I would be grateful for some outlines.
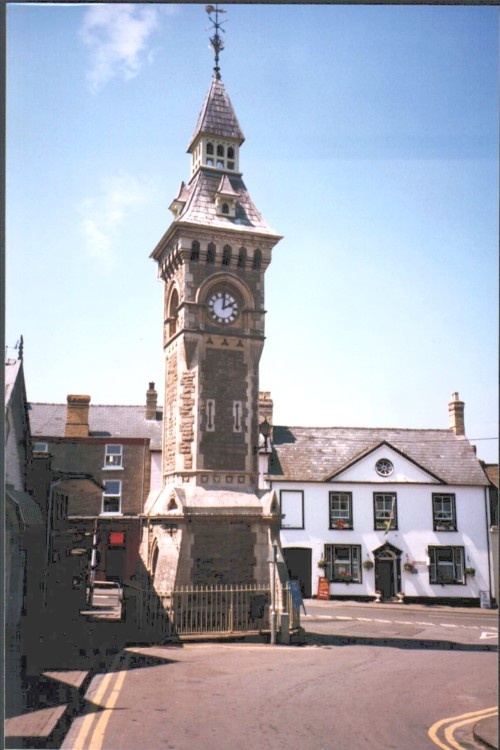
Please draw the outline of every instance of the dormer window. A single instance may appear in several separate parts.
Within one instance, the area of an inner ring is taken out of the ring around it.
[[[229,215],[229,207],[227,203],[223,203],[222,206],[222,213],[227,215],[228,213]]]

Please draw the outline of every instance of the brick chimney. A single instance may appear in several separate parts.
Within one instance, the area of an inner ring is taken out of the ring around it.
[[[263,422],[265,418],[271,426],[273,423],[273,400],[271,399],[270,392],[264,392],[262,390],[259,394],[259,424]]]
[[[146,393],[146,420],[155,420],[157,411],[157,401],[158,395],[155,389],[155,383],[150,381],[148,390]]]
[[[65,437],[89,437],[89,412],[90,396],[86,395],[67,395],[67,414],[65,430]]]
[[[451,400],[448,405],[449,421],[449,426],[453,431],[455,435],[465,435],[464,409],[465,403],[459,399],[458,391],[451,394]]]

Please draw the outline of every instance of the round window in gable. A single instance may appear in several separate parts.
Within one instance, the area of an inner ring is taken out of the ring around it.
[[[383,459],[378,460],[375,465],[376,471],[379,475],[384,477],[388,476],[392,474],[394,469],[392,462],[387,459],[381,458]]]

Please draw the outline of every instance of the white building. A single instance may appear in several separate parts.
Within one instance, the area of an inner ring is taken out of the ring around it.
[[[412,601],[444,600],[478,605],[481,596],[493,597],[488,481],[473,447],[464,435],[464,405],[455,392],[449,405],[450,429],[397,429],[274,427],[265,484],[277,492],[282,514],[281,541],[291,578],[300,579],[304,596],[316,595],[320,576],[329,578],[329,595],[338,598],[373,598],[378,590],[386,600],[402,592]]]

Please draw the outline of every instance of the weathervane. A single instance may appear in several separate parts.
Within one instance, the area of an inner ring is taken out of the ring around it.
[[[214,71],[217,79],[221,79],[219,64],[219,54],[224,48],[224,42],[219,33],[219,31],[226,32],[221,27],[224,22],[220,23],[219,20],[219,13],[226,13],[226,11],[218,8],[218,5],[206,5],[205,9],[209,16],[212,26],[215,31],[214,35],[210,39],[210,43],[215,55],[215,62]],[[215,21],[211,14],[215,12]]]

